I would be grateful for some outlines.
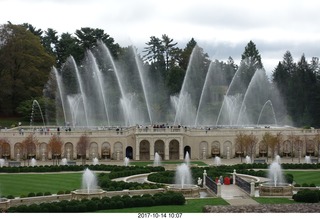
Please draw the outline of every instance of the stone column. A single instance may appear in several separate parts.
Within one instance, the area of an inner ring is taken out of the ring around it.
[[[167,138],[166,138],[164,142],[165,143],[164,148],[165,152],[164,150],[165,157],[164,155],[164,160],[169,160],[169,142]]]
[[[184,155],[183,144],[181,140],[180,138],[178,142],[179,142],[179,160],[183,160],[184,159]],[[190,155],[190,160],[191,158],[191,153]]]
[[[135,160],[140,160],[140,143],[139,138],[136,138],[136,151]]]
[[[250,184],[251,188],[250,186],[251,190],[250,191],[250,196],[253,197],[255,196],[255,184],[253,179]]]
[[[150,142],[150,149],[149,153],[150,157],[150,160],[154,160],[155,150],[154,140],[155,139],[151,138],[149,144]],[[152,129],[151,127],[150,129]]]
[[[221,197],[221,185],[220,180],[217,184],[217,197]]]
[[[232,175],[233,175],[233,184],[236,185],[236,170],[234,168],[234,171]]]

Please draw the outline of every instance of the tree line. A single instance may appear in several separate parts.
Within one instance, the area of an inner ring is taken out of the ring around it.
[[[54,109],[54,103],[43,97],[44,88],[49,80],[52,67],[61,68],[71,55],[79,65],[82,61],[87,50],[97,47],[97,42],[103,42],[108,48],[113,58],[130,65],[132,46],[122,47],[109,35],[101,29],[86,27],[77,30],[73,33],[63,33],[59,35],[57,31],[51,28],[44,30],[39,29],[28,23],[16,24],[9,22],[0,26],[0,78],[1,82],[0,101],[0,116],[15,116],[24,117],[28,122],[33,99],[37,99],[41,106],[47,105]],[[318,127],[320,117],[317,109],[320,105],[318,92],[319,88],[319,60],[315,56],[309,63],[303,55],[296,64],[288,50],[283,59],[275,68],[269,82],[271,86],[278,87],[286,105],[288,113],[295,126],[309,126]],[[192,51],[197,44],[195,39],[191,38],[182,49],[177,43],[165,33],[161,37],[151,36],[139,57],[152,74],[161,77],[167,92],[171,95],[178,94],[181,89]],[[227,79],[226,86],[230,84],[237,70],[244,66],[240,75],[244,85],[248,85],[255,71],[263,66],[261,56],[254,42],[250,40],[245,48],[238,66],[230,55],[227,61],[214,60],[221,68]],[[199,72],[205,72],[211,61],[207,53],[200,48],[203,67]]]

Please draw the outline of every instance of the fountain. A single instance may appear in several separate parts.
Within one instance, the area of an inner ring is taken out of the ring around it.
[[[281,163],[281,157],[278,155],[276,155],[275,158],[275,162],[279,163],[280,165]]]
[[[37,162],[35,158],[32,158],[30,162],[30,164],[32,167],[36,166]]]
[[[60,69],[52,68],[52,76],[46,87],[44,94],[55,94],[57,117],[56,121],[62,125],[70,122],[74,126],[119,126],[126,127],[138,124],[147,125],[152,125],[154,121],[177,125],[194,126],[253,126],[269,124],[277,126],[284,116],[284,108],[276,89],[271,89],[271,85],[264,70],[260,69],[255,71],[249,84],[244,83],[241,76],[247,69],[248,60],[243,61],[233,76],[228,78],[224,68],[218,60],[211,62],[204,57],[202,48],[195,46],[191,54],[183,83],[179,94],[170,96],[168,90],[164,85],[162,76],[154,73],[150,73],[133,47],[129,47],[126,55],[128,60],[114,60],[107,46],[103,42],[98,42],[96,47],[86,52],[82,63],[77,63],[71,55]],[[159,108],[163,103],[168,107]],[[280,120],[276,117],[281,115]]]
[[[97,157],[96,157],[94,158],[93,159],[93,165],[98,165],[99,163],[99,161]]]
[[[33,100],[32,107],[32,109],[30,121],[30,126],[34,125],[33,124],[34,118],[36,117],[35,110],[35,106],[37,106],[38,110],[39,108],[41,118],[43,123],[44,128],[45,126],[45,122],[44,118],[39,102],[37,100]]]
[[[310,164],[311,162],[311,157],[306,155],[305,158],[305,163]]]
[[[153,166],[161,166],[161,160],[162,160],[160,155],[156,152],[155,155],[154,159]]]
[[[219,156],[215,156],[214,161],[214,165],[216,166],[220,166],[221,164],[221,158]]]
[[[252,162],[250,156],[247,155],[245,158],[246,165],[247,164],[251,164]]]
[[[200,190],[199,186],[195,185],[193,182],[190,166],[189,167],[188,163],[185,162],[179,165],[178,165],[176,169],[175,176],[174,184],[168,186],[166,190],[171,191],[181,192],[184,196],[189,197],[199,197],[200,195],[199,190]]]
[[[130,162],[130,159],[127,157],[125,157],[124,160],[124,166],[128,166]]]
[[[61,165],[67,165],[68,163],[66,158],[62,158],[61,163]]]
[[[5,160],[2,158],[0,158],[0,167],[3,167],[5,164]]]
[[[97,178],[94,172],[93,172],[88,168],[86,168],[83,173],[82,176],[82,188],[74,191],[72,191],[72,199],[78,199],[89,198],[98,197],[100,198],[104,196],[106,192],[98,187],[97,180]]]
[[[293,194],[293,186],[285,182],[284,179],[282,168],[279,162],[275,160],[270,165],[268,169],[268,177],[270,181],[265,183],[260,184],[259,193],[260,196],[292,196]]]

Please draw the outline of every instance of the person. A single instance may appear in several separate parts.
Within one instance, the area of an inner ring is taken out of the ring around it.
[[[223,177],[221,175],[219,179],[220,180],[220,184],[223,185]]]

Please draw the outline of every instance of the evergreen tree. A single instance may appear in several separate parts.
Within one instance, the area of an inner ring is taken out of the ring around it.
[[[263,65],[261,61],[261,57],[259,52],[256,46],[253,42],[254,41],[249,41],[249,42],[245,48],[245,49],[241,57],[241,65],[243,65],[242,71],[240,75],[241,79],[244,84],[244,87],[247,87],[249,84],[253,76],[257,69],[262,69],[263,67]]]

